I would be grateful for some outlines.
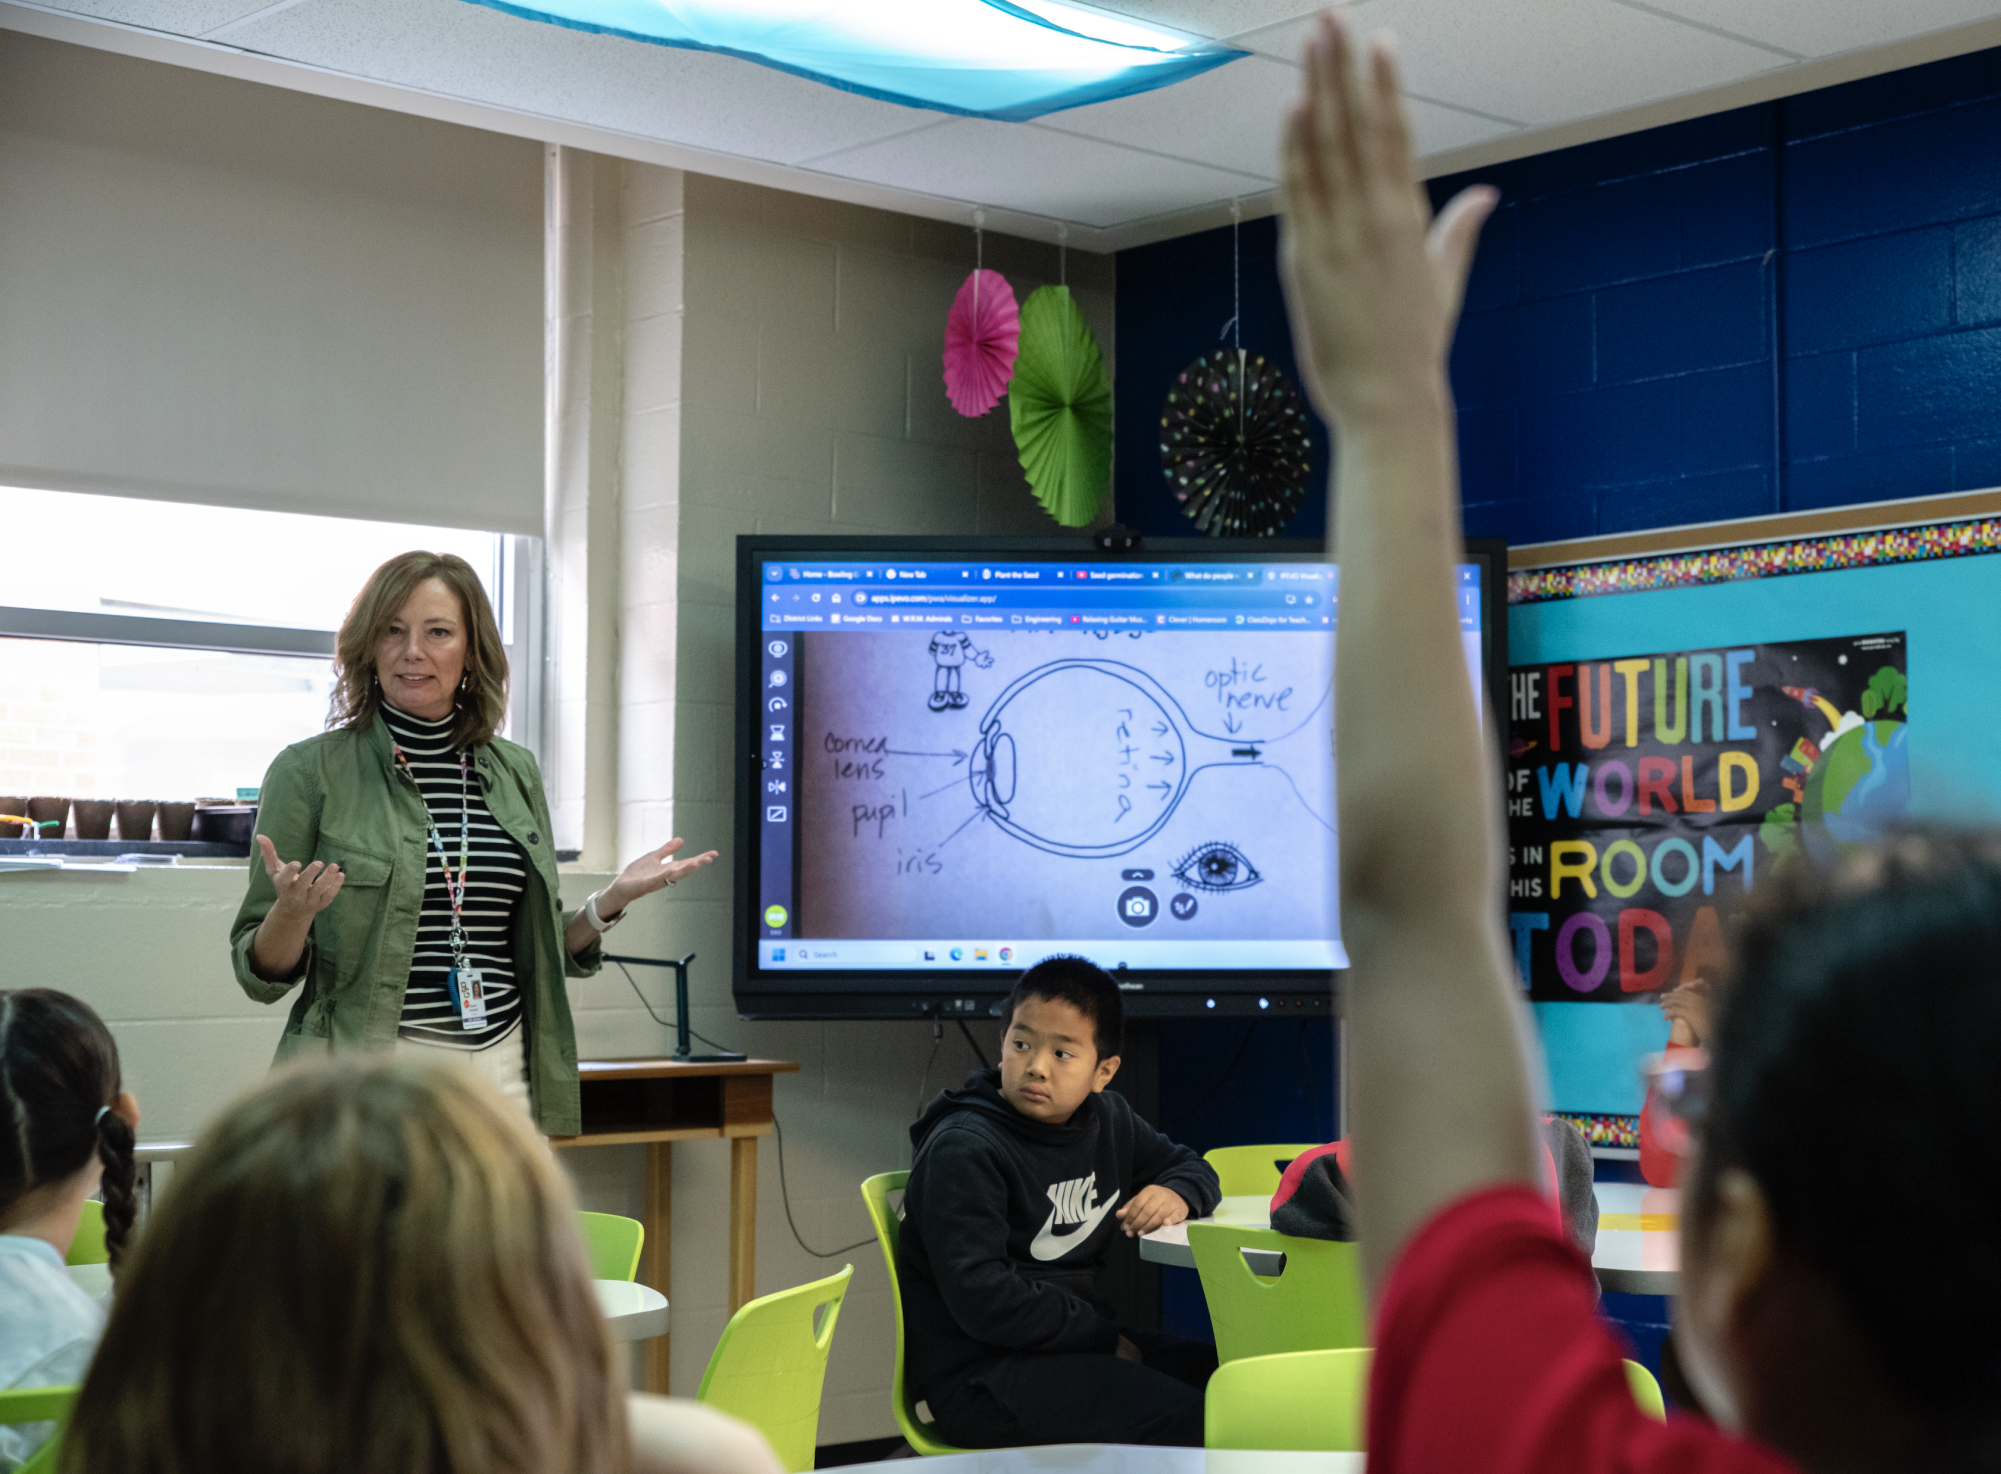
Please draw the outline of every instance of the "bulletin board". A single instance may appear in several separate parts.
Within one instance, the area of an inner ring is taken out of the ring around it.
[[[1512,551],[1509,624],[1512,712],[1509,771],[1511,926],[1548,1065],[1550,1108],[1584,1116],[1633,1116],[1642,1102],[1635,1060],[1667,1041],[1657,993],[1705,945],[1696,917],[1705,900],[1721,906],[1770,874],[1790,840],[1812,848],[1848,841],[1888,814],[1972,823],[2001,821],[2001,764],[1986,761],[2001,726],[2001,494],[1992,491]],[[1695,810],[1663,819],[1668,800]],[[1549,724],[1552,671],[1559,715]]]

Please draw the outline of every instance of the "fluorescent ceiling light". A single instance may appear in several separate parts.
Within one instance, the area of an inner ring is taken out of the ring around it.
[[[531,0],[468,0],[506,13],[571,28],[670,46],[722,52],[870,97],[952,113],[1014,121],[1162,87],[1232,61],[1247,52],[1063,0]]]

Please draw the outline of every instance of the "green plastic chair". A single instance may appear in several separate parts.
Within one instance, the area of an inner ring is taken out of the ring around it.
[[[913,1450],[925,1456],[946,1455],[970,1451],[942,1442],[932,1431],[929,1424],[920,1419],[904,1378],[905,1329],[898,1270],[901,1218],[889,1203],[889,1194],[904,1188],[910,1175],[906,1170],[870,1176],[860,1186],[887,1268],[895,1319],[895,1352],[891,1389],[892,1409],[900,1431]]]
[[[1205,1447],[1212,1449],[1363,1451],[1368,1379],[1373,1351],[1363,1346],[1246,1357],[1222,1363],[1208,1383],[1205,1400]]]
[[[63,1425],[81,1388],[74,1385],[23,1388],[0,1391],[0,1426],[55,1421],[59,1424],[56,1431],[19,1470],[19,1474],[51,1474],[58,1460]]]
[[[1220,1362],[1288,1353],[1365,1346],[1368,1340],[1366,1304],[1356,1244],[1286,1236],[1272,1230],[1199,1222],[1188,1224],[1188,1236],[1210,1315]],[[1285,1255],[1281,1274],[1260,1274],[1244,1256],[1245,1249]]]
[[[635,1279],[645,1236],[644,1224],[637,1220],[621,1216],[580,1211],[579,1215],[594,1278],[629,1282]]]
[[[854,1271],[850,1264],[836,1274],[808,1284],[754,1299],[739,1309],[727,1323],[708,1364],[695,1399],[759,1428],[787,1471],[809,1471],[815,1467],[818,1422],[827,1361],[838,1315]]]
[[[1315,1142],[1304,1144],[1263,1144],[1217,1148],[1204,1153],[1204,1160],[1218,1173],[1222,1196],[1273,1196],[1279,1189],[1282,1171],[1278,1163],[1287,1162],[1326,1143]]]
[[[65,1261],[71,1266],[108,1263],[108,1253],[102,1203],[94,1199],[85,1199],[78,1229]]]
[[[1665,1400],[1659,1384],[1647,1367],[1628,1358],[1623,1363],[1631,1392],[1641,1411],[1657,1421],[1666,1421]]]
[[[1208,1383],[1205,1404],[1205,1447],[1215,1449],[1365,1452],[1365,1421],[1371,1348],[1346,1348],[1244,1358],[1222,1364]],[[1628,1359],[1623,1364],[1636,1404],[1645,1415],[1665,1421],[1663,1397],[1652,1374],[1643,1366]]]

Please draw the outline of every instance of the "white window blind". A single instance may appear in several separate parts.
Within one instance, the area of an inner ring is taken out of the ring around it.
[[[524,140],[0,31],[0,483],[539,535],[543,520],[543,149]],[[88,557],[78,548],[36,550],[36,556]]]

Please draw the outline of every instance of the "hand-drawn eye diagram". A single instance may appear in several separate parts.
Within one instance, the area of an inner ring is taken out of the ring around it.
[[[1216,894],[1245,889],[1261,883],[1263,876],[1236,845],[1221,841],[1211,841],[1198,846],[1175,863],[1172,873],[1184,886]]]
[[[968,758],[968,783],[980,812],[1006,834],[1049,853],[1078,858],[1118,856],[1141,846],[1168,822],[1198,776],[1215,769],[1269,768],[1282,773],[1314,820],[1332,832],[1328,817],[1314,811],[1282,765],[1267,756],[1271,745],[1312,730],[1329,694],[1324,691],[1302,720],[1294,714],[1261,713],[1271,722],[1291,723],[1284,731],[1260,736],[1250,728],[1228,735],[1199,731],[1179,702],[1150,675],[1130,665],[1101,659],[1065,659],[1045,663],[1023,674],[1002,691],[982,717],[976,746]],[[1258,875],[1235,847],[1212,843],[1187,858],[1201,869],[1205,852],[1252,878]],[[1228,889],[1219,870],[1210,873],[1209,890]]]

